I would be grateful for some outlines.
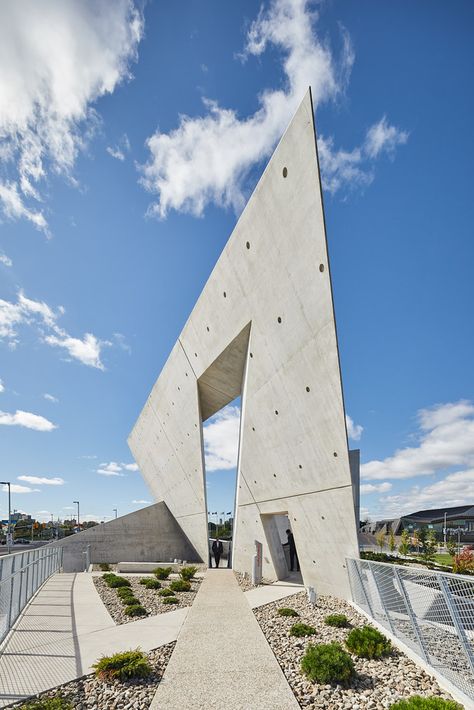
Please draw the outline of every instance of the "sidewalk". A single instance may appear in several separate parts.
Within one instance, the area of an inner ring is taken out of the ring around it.
[[[126,624],[116,626],[96,592],[90,573],[75,574],[56,574],[48,580],[22,614],[13,631],[0,648],[0,708],[13,702],[64,683],[91,672],[91,666],[100,656],[138,647],[147,651],[176,640],[189,609],[180,609]]]
[[[234,710],[297,710],[299,706],[251,610],[250,605],[237,583],[232,570],[220,569],[208,571],[180,632],[177,643],[151,706],[150,710],[181,710],[185,708],[189,710],[223,710],[228,708]]]

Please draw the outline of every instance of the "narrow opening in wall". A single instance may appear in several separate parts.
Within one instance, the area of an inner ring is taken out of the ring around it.
[[[299,569],[298,553],[297,544],[293,535],[292,527],[287,512],[279,512],[271,514],[262,514],[261,519],[265,534],[267,547],[278,580],[289,579],[298,583],[303,583]],[[289,535],[287,531],[291,531]]]
[[[232,542],[234,530],[237,465],[241,411],[241,400],[239,396],[220,410],[205,422],[203,426],[203,432],[208,520],[208,530],[210,557],[210,566],[227,567],[232,567]]]

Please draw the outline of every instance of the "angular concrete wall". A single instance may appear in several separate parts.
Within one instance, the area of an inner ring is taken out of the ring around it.
[[[283,564],[271,515],[287,512],[297,544],[304,583],[316,586],[318,592],[350,596],[344,556],[358,556],[358,549],[342,392],[311,98],[308,93],[283,137],[236,226],[151,393],[129,439],[129,445],[152,492],[158,500],[164,500],[202,558],[207,560],[207,524],[204,468],[202,450],[202,421],[242,392],[242,411],[233,563],[237,570],[251,572],[255,539],[263,543],[263,575],[270,580],[280,576]]]
[[[164,502],[160,502],[127,515],[93,527],[52,544],[63,548],[63,567],[65,572],[84,571],[84,553],[90,544],[90,562],[97,563],[103,562],[116,563],[121,561],[148,562],[168,561],[175,558],[198,562],[202,560],[183,532]]]

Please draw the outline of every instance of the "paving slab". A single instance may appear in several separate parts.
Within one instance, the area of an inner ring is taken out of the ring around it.
[[[117,626],[99,597],[89,573],[57,574],[49,579],[26,608],[11,633],[0,647],[0,708],[13,702],[73,680],[92,671],[91,666],[100,656],[139,647],[145,652],[176,640],[189,609],[180,609]]]
[[[149,710],[203,710],[229,710],[297,710],[299,706],[252,612],[248,602],[238,585],[232,570],[212,569],[207,572],[192,606],[180,631],[177,643]]]
[[[244,594],[251,608],[253,609],[278,600],[297,594],[305,589],[303,584],[296,582],[283,580],[267,585],[263,585],[247,591]]]

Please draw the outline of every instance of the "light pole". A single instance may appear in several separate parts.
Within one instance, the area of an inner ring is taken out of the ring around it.
[[[113,512],[115,513],[115,519],[117,519],[117,508],[116,508],[114,510],[113,508]]]
[[[446,553],[447,545],[447,514],[445,511],[444,516],[444,547]]]
[[[8,485],[8,519],[7,540],[7,550],[9,554],[11,551],[11,495],[10,482],[0,482],[1,485]]]
[[[79,501],[73,501],[74,504],[77,504],[77,526],[80,532],[80,521],[79,517],[80,513]]]

